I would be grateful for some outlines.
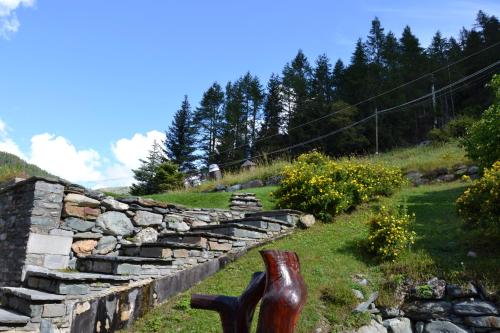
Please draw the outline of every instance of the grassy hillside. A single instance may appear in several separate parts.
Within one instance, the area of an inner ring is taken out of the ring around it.
[[[401,168],[404,172],[413,171],[425,172],[439,168],[449,168],[459,164],[466,164],[470,163],[465,155],[465,151],[457,142],[444,143],[446,144],[424,146],[398,149],[377,155],[361,156],[352,158],[363,161],[375,163],[381,163]],[[291,163],[285,160],[280,160],[271,164],[265,163],[259,165],[256,169],[249,172],[227,172],[219,183],[226,185],[232,185],[249,181],[255,179],[260,179],[264,181],[270,177],[279,174],[283,167]],[[204,191],[213,189],[217,182],[206,182],[192,191]]]
[[[380,302],[390,305],[395,281],[407,276],[417,280],[437,275],[458,283],[478,278],[498,287],[500,283],[500,248],[486,236],[463,231],[461,220],[457,217],[454,202],[466,187],[462,182],[449,183],[405,188],[394,196],[362,207],[351,214],[345,214],[336,218],[336,223],[317,224],[308,230],[299,230],[291,236],[260,248],[286,249],[296,251],[301,259],[303,275],[308,287],[308,301],[300,320],[297,332],[312,332],[320,322],[331,327],[334,332],[361,325],[367,320],[366,316],[355,315],[350,312],[356,302],[350,289],[355,286],[351,280],[352,274],[364,274],[373,284],[363,290],[365,295],[374,290],[381,291]],[[254,249],[242,258],[201,283],[188,292],[180,295],[156,309],[137,322],[130,332],[220,332],[220,326],[217,314],[207,311],[189,309],[189,298],[191,293],[238,295],[244,290],[252,273],[264,269],[258,250]],[[378,204],[392,205],[407,202],[409,211],[416,214],[416,222],[413,227],[417,234],[417,240],[411,252],[393,262],[379,264],[364,253],[359,245],[367,237],[368,227],[367,222]],[[469,250],[477,251],[478,258],[471,258],[466,255]]]
[[[24,178],[33,176],[48,177],[53,177],[51,174],[33,164],[30,164],[16,156],[12,154],[4,152],[0,152],[0,182],[6,181],[12,178],[17,177],[22,177]]]

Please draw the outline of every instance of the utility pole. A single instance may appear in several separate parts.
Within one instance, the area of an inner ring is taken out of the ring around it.
[[[375,126],[376,146],[376,150],[375,154],[378,155],[379,151],[379,146],[378,129],[378,109],[376,106],[375,111]]]

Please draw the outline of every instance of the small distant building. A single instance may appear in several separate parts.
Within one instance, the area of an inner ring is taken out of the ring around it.
[[[249,160],[247,160],[241,165],[241,169],[245,171],[250,171],[255,169],[257,165],[253,162]]]
[[[216,164],[212,164],[210,165],[209,166],[209,179],[219,181],[221,178],[222,180],[222,174],[218,165]]]

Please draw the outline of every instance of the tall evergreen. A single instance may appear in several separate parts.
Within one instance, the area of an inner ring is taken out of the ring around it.
[[[141,164],[138,169],[132,170],[134,174],[134,177],[137,182],[131,185],[130,193],[134,195],[144,195],[158,193],[159,189],[157,182],[155,181],[155,177],[159,166],[166,161],[165,155],[163,153],[163,149],[157,141],[154,142],[150,151],[147,158],[140,160]]]
[[[278,75],[272,73],[267,85],[267,92],[265,99],[263,110],[263,122],[259,133],[258,142],[256,142],[256,149],[261,152],[269,152],[283,146],[284,142],[283,141],[283,119],[285,115],[284,103],[283,99],[281,79]],[[268,139],[267,137],[273,137]]]
[[[381,25],[380,21],[376,16],[372,23],[372,25],[369,34],[367,38],[366,46],[367,52],[370,58],[370,61],[380,66],[382,66],[383,57],[383,53],[385,41],[384,29]]]
[[[166,132],[165,149],[165,154],[171,161],[179,166],[179,170],[184,173],[192,171],[195,169],[195,162],[197,158],[194,154],[196,150],[195,141],[195,135],[196,131],[193,125],[193,117],[187,95],[186,94],[180,108],[175,114],[171,125]]]
[[[198,149],[202,151],[202,158],[206,166],[216,161],[216,156],[217,148],[220,143],[223,129],[224,117],[223,104],[224,106],[224,93],[220,85],[216,81],[203,95],[200,105],[196,110],[194,118],[194,123],[197,128],[197,132],[199,139]]]

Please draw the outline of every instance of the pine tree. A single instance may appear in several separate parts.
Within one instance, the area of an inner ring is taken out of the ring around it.
[[[372,26],[369,34],[367,38],[366,47],[367,52],[370,58],[370,61],[374,63],[379,66],[382,66],[383,55],[382,55],[385,43],[384,27],[382,28],[380,20],[376,17],[372,22]]]
[[[334,99],[340,100],[344,99],[343,94],[343,86],[345,79],[345,68],[344,64],[341,59],[338,59],[333,69],[332,74],[332,86],[334,90]]]
[[[179,166],[180,171],[184,173],[192,171],[195,169],[194,163],[197,158],[194,154],[196,149],[195,144],[195,130],[192,117],[191,110],[187,95],[185,95],[181,107],[175,114],[171,125],[166,133],[166,139],[164,143],[165,147],[164,151],[166,156],[175,164]]]
[[[203,159],[206,166],[216,161],[216,153],[222,134],[224,118],[223,108],[224,102],[224,93],[220,85],[216,81],[203,95],[200,105],[197,109],[194,118],[194,122],[198,130],[199,143],[198,148],[203,152]]]
[[[160,144],[155,140],[147,158],[140,160],[141,165],[138,169],[132,170],[134,174],[134,177],[137,183],[132,184],[131,188],[130,193],[134,195],[145,195],[149,194],[158,193],[159,190],[157,182],[155,180],[156,173],[159,166],[166,161],[163,151]]]

